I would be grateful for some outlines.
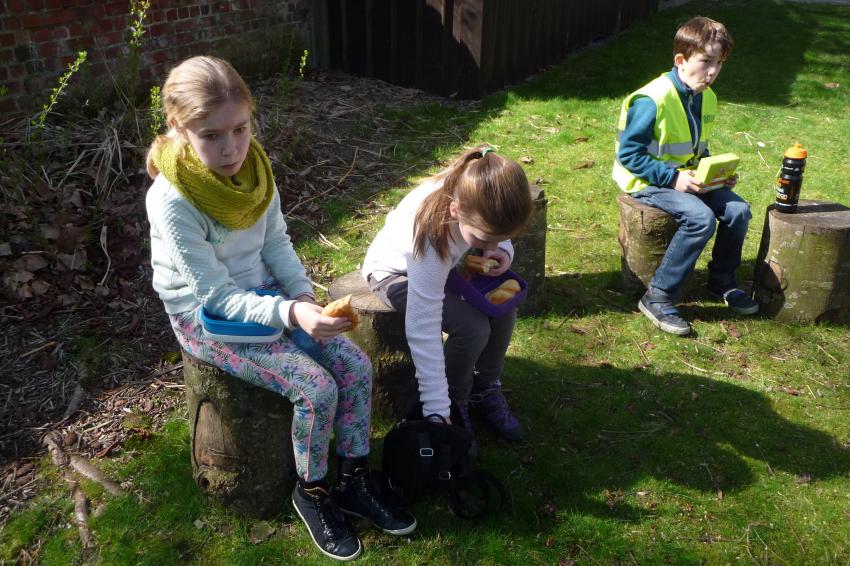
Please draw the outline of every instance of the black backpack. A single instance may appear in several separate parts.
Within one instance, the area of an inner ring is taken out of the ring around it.
[[[427,419],[403,419],[394,425],[384,438],[383,447],[383,470],[393,491],[405,502],[410,504],[432,494],[444,494],[452,511],[459,517],[470,519],[479,517],[499,510],[506,499],[504,487],[498,479],[488,472],[473,467],[469,453],[472,442],[472,435],[462,427]]]

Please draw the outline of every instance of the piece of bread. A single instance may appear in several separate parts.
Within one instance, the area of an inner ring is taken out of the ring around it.
[[[351,305],[351,295],[349,294],[326,305],[321,312],[322,315],[328,316],[336,318],[341,317],[347,317],[351,322],[351,326],[350,330],[356,327],[359,323],[359,317]]]
[[[506,279],[496,288],[484,295],[492,304],[502,304],[510,300],[521,290],[521,286],[517,280],[513,279]]]
[[[491,303],[496,304],[502,304],[510,300],[514,297],[516,293],[509,290],[500,288],[496,288],[485,295],[485,296]]]
[[[520,282],[514,279],[510,278],[504,281],[499,287],[500,288],[512,291],[515,293],[521,292],[521,287]]]
[[[464,265],[470,272],[481,273],[487,273],[492,269],[499,265],[498,261],[480,256],[474,255],[467,255],[464,261]]]

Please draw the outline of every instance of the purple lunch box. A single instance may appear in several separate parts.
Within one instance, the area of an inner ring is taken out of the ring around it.
[[[446,290],[454,293],[462,300],[467,302],[481,311],[491,317],[499,317],[505,314],[518,305],[525,299],[528,289],[527,282],[514,272],[509,270],[502,274],[494,277],[481,275],[476,275],[468,281],[455,269],[451,269],[446,284]],[[519,282],[521,289],[511,300],[501,304],[491,303],[484,295],[495,288],[508,279],[514,279]]]

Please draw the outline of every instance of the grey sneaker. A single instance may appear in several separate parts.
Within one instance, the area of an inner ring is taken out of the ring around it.
[[[677,335],[686,335],[690,333],[692,329],[688,322],[679,316],[679,312],[672,302],[667,296],[654,294],[647,291],[640,300],[638,304],[639,309],[651,320],[654,325],[663,331]]]

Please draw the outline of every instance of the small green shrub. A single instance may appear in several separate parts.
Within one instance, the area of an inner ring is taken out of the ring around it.
[[[69,64],[68,70],[59,77],[57,86],[53,88],[48,102],[43,105],[42,109],[32,122],[33,126],[40,130],[44,129],[47,116],[51,113],[58,102],[63,92],[68,85],[71,79],[80,69],[87,59],[88,53],[84,50],[78,52],[75,60]]]

